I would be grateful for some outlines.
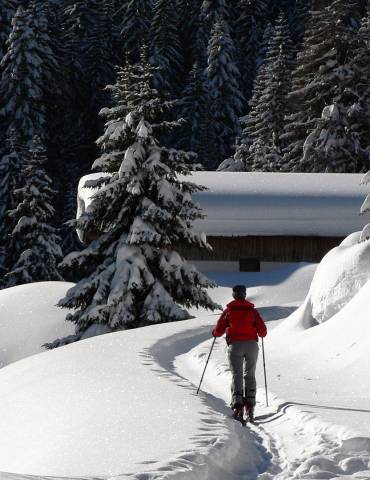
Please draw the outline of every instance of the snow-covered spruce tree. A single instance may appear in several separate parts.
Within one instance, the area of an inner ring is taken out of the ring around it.
[[[17,7],[15,0],[2,0],[0,11],[0,62],[5,54],[6,50],[6,42],[11,31],[11,21],[15,13]]]
[[[112,4],[111,0],[89,0],[89,7],[91,10],[91,16],[93,20],[88,29],[84,49],[86,64],[85,66],[90,88],[90,99],[92,112],[98,112],[107,101],[107,96],[104,91],[105,86],[114,80],[113,36],[112,35],[113,28],[112,17]]]
[[[212,32],[208,48],[208,65],[207,69],[208,85],[211,98],[211,114],[212,124],[209,126],[214,130],[216,139],[215,150],[217,155],[213,161],[213,167],[217,167],[223,159],[227,158],[230,154],[236,138],[240,132],[239,117],[243,103],[243,97],[240,88],[240,75],[237,67],[235,61],[236,52],[234,43],[230,35],[224,19],[220,16],[215,23]]]
[[[83,139],[79,145],[79,151],[80,162],[87,172],[91,164],[91,158],[95,157],[97,153],[94,143],[98,134],[98,108],[92,103],[91,86],[89,73],[88,60],[88,42],[91,37],[90,32],[95,29],[96,9],[91,8],[87,0],[81,0],[77,3],[73,0],[64,0],[63,23],[65,54],[65,63],[67,67],[66,75],[68,92],[65,96],[65,105],[62,109],[65,113],[65,120],[62,127],[68,140],[72,137]],[[61,147],[65,147],[65,140]]]
[[[114,6],[112,0],[84,0],[77,2],[70,0],[66,0],[64,18],[66,46],[70,63],[71,81],[74,89],[78,94],[83,114],[91,118],[86,128],[96,136],[98,129],[97,115],[101,107],[107,100],[104,90],[105,85],[114,79],[114,60],[113,37],[115,28],[113,24],[113,10]]]
[[[6,144],[2,146],[1,150],[0,167],[0,257],[0,288],[4,287],[5,283],[3,277],[12,263],[12,253],[9,243],[14,225],[13,220],[8,216],[8,211],[16,207],[17,201],[15,195],[15,191],[24,183],[22,173],[24,165],[26,161],[26,151],[22,143],[13,129],[9,134]]]
[[[230,19],[230,5],[228,4],[228,0],[203,0],[202,5],[202,10],[206,18],[210,25],[212,25],[216,22],[219,17],[221,17],[225,20],[226,24],[225,28],[226,28],[230,31],[230,24],[226,21]]]
[[[47,43],[46,44],[51,52],[54,61],[46,73],[49,78],[45,80],[45,97],[47,125],[47,143],[48,171],[53,180],[53,184],[55,189],[61,192],[61,188],[60,181],[63,175],[60,166],[63,165],[63,172],[65,172],[66,162],[62,155],[62,152],[67,141],[65,137],[65,131],[75,126],[75,122],[71,121],[71,112],[75,112],[78,104],[75,100],[75,97],[71,81],[71,71],[73,67],[70,61],[68,45],[64,38],[66,34],[63,23],[64,15],[64,6],[59,3],[46,2],[48,7],[45,12],[47,22],[44,22]],[[58,204],[59,199],[55,200]]]
[[[270,39],[260,75],[257,79],[255,92],[251,104],[251,110],[245,121],[245,127],[242,134],[251,142],[249,158],[245,158],[246,165],[250,165],[252,171],[276,171],[281,169],[281,151],[279,143],[279,138],[282,132],[284,116],[287,110],[287,96],[290,84],[290,77],[295,58],[295,50],[291,38],[287,18],[282,12],[278,18]]]
[[[290,24],[292,35],[293,40],[295,45],[301,46],[302,42],[303,42],[306,25],[306,23],[308,20],[311,7],[312,9],[313,0],[296,0],[294,7],[293,13],[290,19]]]
[[[0,65],[1,70],[0,95],[0,115],[5,119],[7,132],[14,130],[26,142],[31,141],[35,134],[45,133],[45,107],[43,103],[43,67],[37,41],[37,33],[34,28],[32,12],[20,6],[17,11],[12,21],[13,28],[8,41],[8,49]]]
[[[15,225],[11,235],[10,247],[16,260],[5,277],[7,287],[39,281],[63,280],[56,267],[62,258],[62,252],[60,246],[60,239],[51,223],[54,213],[52,202],[55,192],[51,187],[51,180],[46,174],[44,168],[46,161],[45,150],[39,138],[35,136],[29,150],[30,158],[22,173],[25,185],[14,192],[18,198],[19,202],[16,208],[8,212]]]
[[[287,95],[290,83],[290,76],[295,58],[295,50],[291,38],[286,14],[282,12],[277,19],[275,27],[268,29],[270,39],[265,57],[259,71],[250,105],[250,113],[242,119],[244,126],[240,142],[233,157],[220,164],[219,170],[238,171],[278,171],[281,167],[281,146],[279,142],[279,138],[282,132],[284,116],[287,109]]]
[[[59,176],[55,171],[55,165],[60,159],[60,145],[64,142],[61,133],[65,119],[65,110],[71,106],[69,102],[67,107],[68,87],[68,78],[65,57],[65,51],[62,39],[62,27],[59,23],[58,13],[61,8],[59,4],[55,4],[45,0],[34,0],[30,2],[28,10],[29,14],[32,19],[32,27],[36,35],[35,46],[35,50],[41,62],[41,69],[40,88],[42,92],[42,97],[41,101],[45,114],[45,130],[40,132],[48,151],[48,168],[51,175],[55,175],[58,180]]]
[[[351,94],[351,101],[347,113],[349,127],[351,134],[357,136],[359,147],[356,162],[359,171],[367,171],[370,167],[370,111],[369,107],[370,103],[370,3],[367,7],[365,16],[362,20],[359,30],[351,39],[351,53],[349,57],[349,66],[352,72],[353,80],[350,90]]]
[[[184,71],[189,72],[194,64],[203,65],[201,58],[206,57],[206,52],[208,41],[208,36],[209,28],[204,36],[206,25],[203,24],[203,13],[201,9],[202,0],[177,0],[178,15],[181,20],[179,23],[179,36],[182,56],[184,59]],[[199,52],[200,43],[203,43],[202,52]],[[205,63],[204,68],[207,67]]]
[[[72,69],[78,78],[83,76],[85,63],[84,56],[87,35],[91,26],[94,22],[89,9],[87,0],[80,0],[79,2],[75,2],[75,0],[65,0],[64,3],[63,19],[64,41],[69,62],[72,66]]]
[[[184,89],[184,96],[181,102],[180,115],[186,122],[180,133],[179,138],[177,143],[181,148],[195,152],[197,154],[199,163],[206,168],[210,167],[213,156],[209,158],[210,150],[213,146],[209,144],[208,132],[211,119],[209,114],[210,108],[209,95],[206,86],[206,77],[204,69],[197,64],[195,64],[190,72],[187,82]]]
[[[360,150],[359,139],[356,131],[351,130],[351,123],[348,114],[349,106],[342,103],[334,101],[332,105],[325,107],[323,110],[321,119],[316,121],[316,125],[314,129],[308,136],[303,146],[302,166],[307,164],[312,171],[341,173],[358,171],[357,164],[359,158]]]
[[[128,0],[124,8],[124,14],[122,18],[122,23],[120,27],[122,41],[124,46],[125,53],[128,57],[131,63],[135,63],[139,61],[140,53],[140,48],[143,44],[148,44],[148,33],[150,28],[150,24],[153,6],[153,0]]]
[[[155,0],[154,4],[150,35],[151,42],[149,52],[150,56],[149,61],[153,66],[158,67],[154,75],[154,87],[162,94],[167,93],[175,97],[179,92],[179,82],[181,77],[183,62],[182,52],[179,35],[179,17],[176,8],[176,0]]]
[[[303,44],[303,50],[298,54],[297,66],[293,72],[292,89],[289,96],[290,111],[286,118],[285,131],[281,138],[286,144],[284,159],[285,169],[289,171],[304,171],[308,172],[323,171],[353,171],[357,168],[353,163],[352,154],[348,155],[345,167],[342,161],[330,164],[330,156],[325,159],[325,154],[319,162],[316,155],[312,157],[309,152],[315,152],[310,147],[314,138],[310,136],[314,131],[319,132],[322,122],[322,114],[325,107],[332,105],[343,105],[346,109],[352,100],[348,88],[354,85],[352,70],[349,66],[351,37],[353,37],[353,14],[358,7],[356,1],[335,0],[326,7],[318,9],[320,1],[313,2],[313,10],[308,21]],[[342,107],[332,109],[343,117]],[[332,118],[338,119],[337,113]],[[306,153],[303,155],[304,147]]]
[[[113,59],[116,54],[112,46],[116,25],[113,25],[114,16],[112,12],[113,0],[96,1],[82,0],[78,2],[71,0],[66,0],[64,4],[63,27],[64,25],[65,61],[67,68],[66,78],[67,82],[67,90],[61,110],[64,114],[63,122],[59,131],[63,140],[60,144],[59,167],[69,169],[79,175],[72,180],[76,185],[79,177],[89,171],[91,164],[91,158],[95,158],[98,152],[95,141],[101,130],[103,123],[98,114],[103,105],[107,103],[109,96],[104,89],[107,83],[113,82],[114,76]],[[54,176],[62,181],[57,186],[64,205],[66,192],[63,185],[64,179],[57,168]],[[72,144],[75,148],[71,155],[67,153]],[[64,210],[61,215],[64,222],[67,214]],[[70,192],[73,188],[68,187]]]
[[[190,315],[181,307],[200,306],[214,310],[216,306],[209,297],[204,289],[215,285],[201,274],[178,253],[178,248],[187,244],[209,249],[206,239],[194,233],[191,227],[192,221],[202,216],[200,209],[192,200],[191,194],[203,189],[179,176],[191,173],[188,162],[193,155],[159,146],[158,136],[162,131],[176,126],[178,122],[166,122],[161,120],[163,113],[170,104],[160,99],[158,92],[150,86],[155,68],[146,64],[142,56],[141,64],[127,65],[118,72],[116,84],[109,87],[114,99],[114,106],[103,109],[101,113],[107,120],[105,133],[97,140],[103,152],[93,165],[94,170],[109,172],[111,176],[94,184],[102,187],[95,195],[88,214],[83,215],[77,222],[77,227],[87,231],[99,232],[96,239],[83,251],[66,257],[64,266],[75,270],[81,279],[58,304],[62,307],[76,309],[66,317],[76,324],[76,332],[74,336],[58,340],[46,347],[52,348],[103,332],[133,328],[156,323],[187,319]]]
[[[267,10],[268,2],[265,0],[238,0],[237,10],[239,14],[235,27],[235,35],[238,46],[238,66],[241,76],[241,85],[243,94],[246,99],[250,98],[252,92],[253,84],[257,74],[257,65],[258,55],[263,35],[264,30],[267,20]]]
[[[49,22],[49,18],[51,14],[51,10],[50,6],[46,0],[32,0],[29,5],[28,13],[32,21],[32,27],[36,35],[35,49],[42,62],[42,69],[43,89],[46,90],[55,92],[57,80],[60,84],[60,80],[56,76],[61,73],[59,64],[56,55],[57,47],[56,42],[56,38],[53,38]],[[54,82],[53,89],[49,84]]]
[[[332,85],[332,96],[329,104],[322,109],[321,118],[315,120],[314,128],[307,137],[303,145],[303,154],[301,165],[305,170],[332,172],[354,172],[359,171],[363,168],[361,142],[362,125],[358,113],[358,107],[362,101],[361,94],[358,90],[365,81],[368,85],[369,77],[361,79],[362,73],[352,59],[357,48],[353,49],[357,35],[353,28],[351,12],[347,10],[348,6],[337,0],[331,4],[330,8],[335,24],[335,31],[336,67],[331,77]],[[369,90],[366,86],[367,102],[369,98]]]
[[[61,146],[60,154],[62,161],[58,166],[57,178],[59,178],[58,186],[60,190],[59,195],[61,205],[59,215],[61,227],[60,232],[62,239],[62,250],[65,256],[73,251],[81,250],[81,244],[79,240],[74,227],[68,223],[75,218],[77,209],[77,195],[78,179],[89,171],[86,152],[91,150],[81,117],[78,111],[70,109],[66,118],[67,120],[63,126],[62,134],[64,141]],[[68,175],[63,174],[67,171]]]

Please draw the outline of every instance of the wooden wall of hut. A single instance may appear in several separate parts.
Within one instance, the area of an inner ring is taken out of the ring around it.
[[[213,247],[213,251],[207,251],[203,249],[191,247],[180,248],[181,253],[189,260],[226,261],[236,261],[257,259],[262,262],[319,262],[328,251],[341,243],[344,237],[291,236],[232,236],[228,237],[220,236],[208,236],[207,239],[209,244]]]

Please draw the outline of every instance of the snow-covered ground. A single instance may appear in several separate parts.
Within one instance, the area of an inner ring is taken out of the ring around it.
[[[370,479],[370,383],[367,373],[370,355],[368,345],[370,333],[368,320],[370,283],[366,282],[343,309],[323,323],[308,329],[305,323],[308,301],[285,321],[279,320],[304,302],[317,265],[302,264],[261,273],[211,274],[222,285],[212,293],[215,300],[223,305],[230,300],[230,285],[244,282],[248,287],[248,294],[268,321],[269,335],[265,341],[270,406],[266,408],[261,359],[259,363],[258,424],[245,429],[229,418],[229,377],[224,340],[218,340],[199,396],[195,392],[211,343],[210,332],[219,315],[198,311],[192,320],[103,335],[37,355],[36,346],[28,351],[29,356],[0,370],[0,471],[34,475],[74,477],[118,476],[143,480],[168,478],[225,480],[248,479]],[[60,283],[29,285],[29,306],[41,289],[50,295],[49,312],[45,302],[43,316],[55,315],[55,302],[69,285]],[[39,312],[32,313],[25,299],[13,312],[30,323]],[[51,338],[39,328],[40,344]],[[7,294],[14,294],[14,289],[2,291],[2,305]]]
[[[60,282],[42,282],[19,286],[0,291],[0,368],[11,363],[42,351],[41,345],[61,336],[66,336],[74,332],[74,326],[64,321],[66,312],[55,306],[58,301],[64,295],[66,288],[73,285]]]

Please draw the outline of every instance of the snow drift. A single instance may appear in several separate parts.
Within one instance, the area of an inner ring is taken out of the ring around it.
[[[296,312],[273,331],[271,333],[268,344],[270,358],[274,360],[270,364],[271,390],[286,399],[286,391],[293,391],[290,384],[294,382],[294,391],[291,400],[307,402],[307,391],[311,391],[309,404],[330,405],[340,407],[336,416],[345,416],[343,410],[349,409],[348,417],[357,409],[358,413],[353,425],[360,430],[365,430],[370,434],[369,424],[364,425],[361,419],[361,410],[365,415],[369,407],[370,378],[368,371],[370,360],[369,340],[370,336],[370,324],[368,316],[370,309],[370,280],[368,280],[358,293],[339,311],[325,322],[308,329],[291,328],[302,322],[302,309]],[[329,418],[335,413],[328,411],[325,416]]]
[[[327,321],[342,309],[362,288],[370,278],[370,240],[360,241],[361,232],[355,232],[347,237],[340,245],[327,253],[318,266],[312,281],[311,286],[304,304],[285,321],[281,327],[291,333],[296,329],[305,329]]]
[[[66,311],[55,306],[58,301],[73,284],[64,282],[39,282],[5,289],[0,291],[0,367],[4,366],[26,357],[43,351],[42,345],[59,337],[74,333],[74,325],[65,321]]]
[[[320,323],[324,322],[338,312],[354,297],[370,278],[370,241],[358,242],[361,233],[359,232],[349,236],[337,247],[333,249],[323,258],[316,271],[309,294],[312,307],[312,315],[314,319]]]
[[[291,400],[324,409],[326,418],[338,423],[343,422],[342,418],[347,417],[352,425],[359,431],[370,434],[369,426],[363,419],[368,411],[370,380],[368,369],[370,362],[370,351],[369,347],[370,325],[368,314],[370,310],[370,241],[358,242],[360,232],[348,236],[342,244],[328,253],[319,265],[314,276],[310,290],[304,304],[287,319],[271,332],[268,342],[270,361],[271,390],[286,400],[286,392],[294,390]],[[307,391],[312,393],[307,400]],[[330,409],[324,406],[333,405]]]

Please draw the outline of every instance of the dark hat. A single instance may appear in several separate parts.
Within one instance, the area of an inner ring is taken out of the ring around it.
[[[233,296],[236,299],[245,299],[246,295],[246,287],[243,285],[237,285],[232,288]]]

